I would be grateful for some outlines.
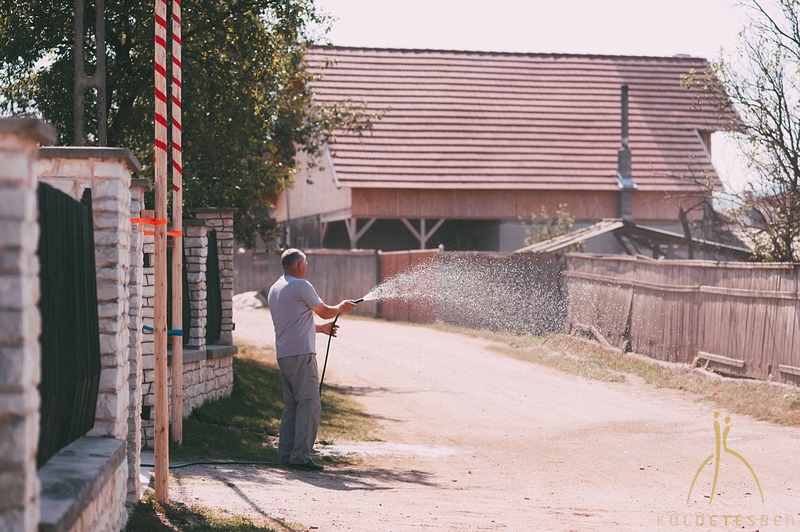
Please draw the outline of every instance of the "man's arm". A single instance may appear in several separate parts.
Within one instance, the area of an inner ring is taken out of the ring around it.
[[[329,306],[323,302],[312,308],[313,312],[323,319],[332,319],[338,314],[348,312],[358,306],[350,300],[344,300],[335,306]]]

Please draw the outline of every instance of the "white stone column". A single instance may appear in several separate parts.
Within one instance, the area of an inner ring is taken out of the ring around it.
[[[207,226],[201,221],[188,220],[183,222],[184,240],[184,249],[186,257],[188,286],[190,296],[191,318],[190,336],[187,348],[204,350],[206,346],[207,302],[207,292],[206,277],[208,252]]]
[[[141,461],[141,446],[142,366],[142,329],[143,321],[142,317],[143,269],[143,251],[145,226],[140,224],[131,224],[130,268],[128,284],[129,288],[129,332],[128,359],[130,372],[128,377],[129,401],[127,444],[128,471],[126,504],[131,507],[139,501],[140,484],[139,472]],[[130,214],[131,218],[140,218],[144,209],[144,193],[152,188],[149,179],[133,179],[131,186],[131,203]]]
[[[33,531],[38,530],[40,485],[36,465],[40,421],[39,417],[40,347],[38,341],[41,325],[37,304],[39,299],[39,264],[37,256],[38,233],[36,198],[38,143],[53,143],[56,134],[50,126],[37,119],[0,118],[0,487],[0,530]]]
[[[142,374],[140,378],[142,401],[140,421],[141,425],[140,436],[141,446],[147,449],[154,448],[154,360],[154,340],[152,334],[142,334],[141,350],[142,354]],[[142,308],[141,312],[144,325],[153,326],[154,312],[154,236],[143,236],[143,256],[144,260],[141,299]],[[154,218],[154,210],[142,211],[141,216],[145,218]]]
[[[209,228],[215,230],[217,236],[222,308],[222,324],[219,344],[233,345],[232,335],[233,325],[232,299],[234,294],[233,263],[234,256],[233,251],[234,244],[233,231],[233,219],[236,209],[211,208],[195,210],[196,218],[204,221]]]

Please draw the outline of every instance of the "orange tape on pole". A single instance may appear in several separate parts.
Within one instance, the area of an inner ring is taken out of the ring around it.
[[[166,233],[168,237],[175,237],[180,238],[184,235],[182,235],[182,231],[174,230],[176,231],[167,231]],[[144,231],[144,236],[154,236],[155,232],[153,231]]]
[[[131,218],[131,224],[142,224],[155,226],[162,225],[166,225],[169,221],[165,219],[158,220],[154,218]]]

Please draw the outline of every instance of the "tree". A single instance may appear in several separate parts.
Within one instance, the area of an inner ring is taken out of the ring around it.
[[[684,81],[688,87],[714,88],[720,85],[725,91],[703,90],[698,103],[714,105],[721,115],[729,118],[728,129],[734,133],[757,179],[740,192],[732,191],[730,212],[753,245],[756,258],[769,261],[797,261],[800,257],[800,130],[800,0],[778,0],[769,4],[762,0],[742,0],[741,4],[748,14],[748,23],[741,33],[737,53],[733,59],[721,59],[713,63],[706,72],[690,74]]]
[[[571,215],[568,208],[568,204],[564,203],[560,203],[557,208],[555,219],[551,218],[547,210],[544,205],[540,206],[540,214],[531,213],[531,228],[523,223],[524,228],[527,235],[524,241],[526,246],[568,234],[572,231],[574,224],[574,219]],[[568,246],[568,251],[582,251],[584,246],[582,242]]]
[[[278,228],[269,215],[270,201],[290,182],[296,170],[297,148],[307,151],[312,162],[317,160],[335,128],[359,133],[371,126],[362,108],[347,102],[330,105],[314,104],[309,87],[313,75],[307,70],[302,56],[315,28],[325,31],[331,21],[314,7],[313,0],[197,0],[182,7],[184,200],[187,211],[199,207],[237,207],[235,222],[236,239],[252,246],[257,234],[266,240],[275,236]],[[55,125],[61,143],[70,144],[73,127],[73,0],[0,0],[0,66],[2,105],[6,114],[38,114]],[[134,0],[106,2],[108,145],[131,148],[144,166],[142,175],[152,175],[154,90],[153,59],[153,3]],[[87,61],[92,61],[94,26],[93,5],[87,1],[86,23]],[[87,101],[87,116],[94,116],[94,101]],[[87,132],[96,134],[97,124],[88,123]]]

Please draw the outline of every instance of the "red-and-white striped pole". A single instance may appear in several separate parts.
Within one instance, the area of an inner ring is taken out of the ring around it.
[[[182,201],[181,88],[181,13],[180,0],[172,0],[172,78],[171,82],[172,96],[171,100],[172,128],[171,142],[172,154],[172,228],[175,235],[172,239],[172,329],[183,330],[182,251]],[[182,372],[175,369],[183,369],[182,336],[172,336],[172,390],[171,433],[173,442],[182,443],[182,415],[183,411]]]
[[[169,502],[168,476],[169,472],[169,446],[168,423],[169,419],[167,385],[167,337],[166,314],[167,271],[166,262],[166,224],[154,225],[154,272],[155,276],[154,291],[154,392],[155,422],[154,445],[155,492],[156,498],[160,503],[165,504]],[[166,73],[167,4],[165,0],[155,0],[155,55],[154,59],[155,77],[155,151],[154,158],[155,204],[155,221],[166,220],[167,208],[167,116]]]

